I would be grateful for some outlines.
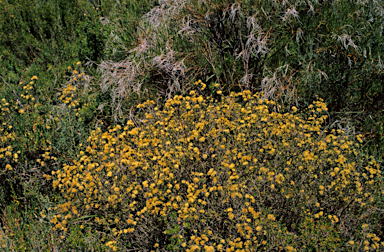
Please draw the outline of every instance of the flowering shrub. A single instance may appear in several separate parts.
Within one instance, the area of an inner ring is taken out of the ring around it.
[[[12,92],[12,96],[1,95],[0,100],[0,122],[0,172],[1,190],[3,194],[0,200],[0,206],[4,207],[3,204],[14,200],[25,193],[27,189],[23,188],[24,184],[34,185],[37,181],[41,182],[42,187],[46,184],[42,173],[48,172],[43,162],[50,163],[55,162],[56,158],[50,156],[51,149],[50,142],[51,135],[49,130],[53,124],[46,122],[46,115],[42,114],[43,107],[39,100],[34,98],[37,96],[36,86],[41,85],[38,77],[34,76],[28,81],[20,81],[14,89],[3,79],[4,82]],[[36,166],[40,167],[37,170]]]
[[[120,247],[164,251],[174,250],[190,251],[234,251],[240,249],[255,251],[261,248],[292,251],[299,249],[334,250],[344,246],[349,250],[371,250],[381,248],[380,238],[380,227],[375,217],[377,194],[381,194],[382,185],[379,167],[373,157],[364,157],[358,151],[360,136],[353,140],[341,131],[328,131],[322,127],[327,117],[325,103],[320,99],[301,112],[294,107],[287,113],[275,112],[275,103],[249,91],[222,96],[220,101],[199,95],[207,86],[199,80],[197,89],[190,92],[188,96],[175,96],[166,102],[163,108],[155,107],[155,102],[150,100],[138,106],[146,115],[142,123],[134,124],[131,120],[124,126],[117,125],[104,132],[100,129],[94,130],[88,140],[89,145],[85,146],[73,163],[47,177],[53,180],[53,186],[64,194],[67,201],[57,206],[58,214],[51,219],[57,229],[66,233],[71,222],[91,224],[104,237],[103,241],[114,251]]]
[[[84,85],[87,77],[84,72],[80,68],[81,63],[79,61],[75,70],[74,69],[67,85],[63,88],[59,94],[58,101],[59,105],[55,106],[51,106],[47,113],[46,104],[41,103],[43,99],[39,96],[39,92],[43,84],[37,76],[33,76],[27,83],[21,80],[15,89],[11,88],[15,96],[0,98],[0,118],[2,123],[0,126],[0,175],[5,176],[4,179],[15,183],[15,177],[21,177],[20,172],[26,178],[26,173],[33,173],[21,162],[28,160],[30,164],[34,166],[38,163],[39,169],[35,169],[34,176],[45,167],[47,162],[50,163],[58,160],[51,152],[58,148],[57,142],[59,138],[57,132],[60,133],[59,129],[65,127],[62,122],[71,107],[75,113],[80,111],[79,104],[80,103],[75,94],[76,86]],[[19,96],[16,91],[22,90]],[[55,143],[52,149],[51,140]],[[79,120],[82,120],[78,113]],[[65,132],[67,137],[69,132]],[[17,165],[19,169],[14,169]],[[68,70],[73,69],[69,66]]]
[[[53,201],[60,200],[60,194],[52,190],[51,184],[44,178],[45,174],[61,167],[61,162],[67,162],[71,160],[71,154],[76,154],[75,141],[81,142],[88,135],[83,122],[84,116],[81,110],[89,105],[79,91],[85,91],[89,78],[81,67],[81,62],[78,62],[74,69],[68,66],[68,71],[72,70],[67,83],[58,91],[57,98],[53,101],[41,94],[44,82],[40,77],[34,76],[26,81],[21,81],[13,87],[2,78],[10,92],[0,95],[0,209],[0,225],[0,247],[12,251],[50,251],[57,250],[50,246],[58,246],[66,251],[77,243],[81,243],[83,247],[96,247],[97,235],[92,234],[87,226],[73,228],[65,241],[58,237],[56,232],[52,232],[53,224],[47,221],[53,213],[50,206],[58,203]],[[40,214],[36,205],[42,207]],[[29,213],[24,209],[30,208]],[[47,99],[51,104],[47,106]],[[88,236],[92,236],[89,241]],[[50,236],[46,237],[47,232]]]

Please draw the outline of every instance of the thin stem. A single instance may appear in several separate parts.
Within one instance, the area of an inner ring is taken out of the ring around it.
[[[18,98],[18,96],[14,89],[12,89],[12,87],[6,82],[2,76],[0,76],[0,77],[4,82],[13,92],[16,98],[17,103],[22,107],[24,107],[21,103]]]

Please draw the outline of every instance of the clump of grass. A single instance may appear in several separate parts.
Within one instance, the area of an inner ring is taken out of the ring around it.
[[[380,120],[382,116],[383,86],[380,81],[383,77],[383,69],[381,59],[384,51],[381,49],[384,11],[382,5],[376,1],[339,1],[335,0],[323,2],[315,1],[272,1],[176,0],[162,0],[136,22],[136,39],[132,39],[129,43],[123,42],[122,27],[131,27],[127,25],[108,25],[112,31],[108,44],[113,51],[122,51],[123,59],[103,60],[98,67],[101,77],[100,85],[103,91],[111,95],[113,106],[112,112],[115,122],[124,115],[125,102],[131,93],[143,94],[150,91],[168,99],[175,95],[186,93],[197,79],[201,79],[209,85],[208,93],[215,88],[211,85],[216,82],[226,85],[224,92],[249,90],[253,92],[262,91],[267,98],[289,106],[306,107],[318,96],[323,98],[327,104],[332,122],[340,120],[347,122],[348,126],[361,133],[370,132],[373,137],[371,153],[383,151],[382,133]]]
[[[379,166],[373,157],[367,157],[359,152],[360,135],[354,138],[339,130],[327,131],[323,126],[327,116],[325,103],[320,99],[301,112],[295,106],[288,112],[275,112],[275,102],[263,99],[262,95],[245,91],[224,96],[218,83],[220,100],[202,96],[206,85],[200,81],[195,83],[199,88],[193,90],[186,96],[176,96],[166,102],[163,108],[155,107],[155,102],[150,100],[137,107],[145,112],[144,121],[136,124],[129,120],[127,125],[111,127],[106,132],[99,129],[92,132],[87,144],[80,152],[77,159],[47,177],[53,180],[53,186],[63,193],[65,201],[57,206],[58,213],[51,220],[57,230],[62,231],[64,235],[71,230],[71,222],[87,224],[103,236],[102,241],[113,250],[127,248],[144,250],[211,251],[217,250],[233,251],[237,248],[252,251],[263,248],[292,251],[298,249],[334,250],[343,247],[349,250],[378,249],[383,245],[379,243],[381,235],[379,220],[382,183]]]

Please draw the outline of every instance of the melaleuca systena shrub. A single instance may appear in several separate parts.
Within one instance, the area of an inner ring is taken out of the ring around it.
[[[125,125],[112,127],[106,133],[97,128],[88,139],[89,144],[80,152],[76,161],[53,174],[53,185],[65,195],[66,201],[56,207],[60,213],[51,220],[57,228],[66,231],[72,222],[89,224],[104,235],[106,244],[116,251],[120,247],[161,251],[173,249],[180,251],[232,251],[242,248],[246,251],[255,251],[261,248],[292,251],[301,249],[334,250],[344,246],[349,250],[372,249],[381,247],[379,225],[374,217],[377,194],[381,194],[381,177],[378,163],[371,157],[362,156],[359,151],[360,136],[352,139],[340,131],[328,131],[324,128],[327,109],[326,104],[320,99],[301,112],[295,107],[290,108],[290,112],[276,112],[275,103],[248,91],[222,96],[220,101],[199,95],[206,85],[197,81],[198,88],[187,96],[176,96],[166,102],[162,109],[149,100],[137,107],[147,112],[139,126],[130,121]]]

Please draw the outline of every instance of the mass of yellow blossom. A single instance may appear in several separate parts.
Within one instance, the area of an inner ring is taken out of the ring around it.
[[[117,125],[104,132],[99,128],[94,130],[76,160],[46,177],[65,195],[66,201],[58,206],[59,213],[50,220],[57,228],[65,233],[72,220],[81,220],[104,232],[106,245],[116,251],[119,244],[140,244],[140,249],[163,251],[166,247],[164,240],[177,240],[175,247],[184,251],[257,251],[261,249],[295,251],[303,246],[309,246],[302,237],[307,236],[322,243],[331,251],[342,244],[340,233],[350,236],[348,245],[352,251],[355,245],[354,239],[363,239],[368,249],[383,248],[379,238],[369,226],[364,226],[365,219],[359,214],[371,208],[375,193],[381,189],[379,164],[371,157],[362,157],[358,150],[360,135],[355,140],[338,130],[327,131],[323,129],[327,108],[321,99],[309,106],[306,111],[300,111],[294,106],[289,113],[274,112],[275,101],[264,100],[262,94],[253,94],[249,91],[233,93],[226,97],[218,92],[220,100],[198,94],[207,86],[199,80],[188,96],[175,96],[166,102],[163,108],[157,107],[154,101],[150,100],[136,107],[146,112],[144,121],[139,124],[129,121],[124,125]],[[66,90],[69,95],[73,86],[68,86]],[[176,226],[178,231],[170,234]]]

